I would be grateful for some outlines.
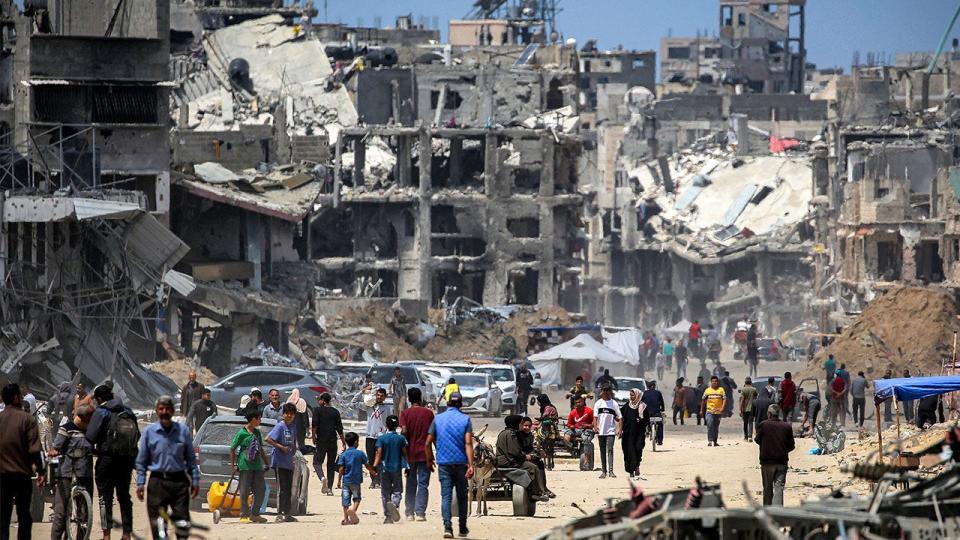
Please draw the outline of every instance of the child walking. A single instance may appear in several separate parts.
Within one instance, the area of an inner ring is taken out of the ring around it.
[[[399,418],[394,415],[389,415],[386,420],[385,424],[388,431],[378,437],[376,444],[377,451],[373,467],[380,475],[381,495],[385,518],[384,525],[400,521],[399,507],[401,500],[403,470],[407,468],[408,450],[406,438],[395,431],[399,426]]]
[[[376,476],[375,470],[370,466],[366,454],[358,450],[359,436],[353,432],[348,432],[345,436],[345,440],[348,447],[337,459],[339,477],[337,487],[341,489],[341,499],[344,515],[341,525],[354,525],[359,523],[358,510],[362,498],[361,491],[361,485],[363,481],[363,467],[367,468],[372,476]]]

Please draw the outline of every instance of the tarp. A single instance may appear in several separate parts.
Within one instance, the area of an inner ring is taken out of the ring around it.
[[[636,373],[636,369],[627,357],[598,342],[588,334],[580,334],[574,338],[549,349],[529,356],[528,360],[532,363],[541,377],[542,385],[561,385],[563,364],[568,361],[575,361],[593,365],[592,371],[603,369],[609,369],[612,375],[632,375]]]
[[[893,397],[898,401],[909,401],[960,390],[960,376],[932,376],[930,377],[920,377],[885,379],[878,379],[874,381],[875,393],[875,399],[879,402]]]
[[[604,342],[602,343],[614,351],[626,357],[632,365],[639,365],[640,361],[639,354],[639,349],[644,340],[642,332],[637,329],[632,328],[614,332],[608,332],[605,328],[602,332]]]

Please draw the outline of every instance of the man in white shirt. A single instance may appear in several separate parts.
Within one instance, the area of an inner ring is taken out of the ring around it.
[[[600,442],[600,448],[602,472],[599,478],[616,478],[613,465],[613,456],[616,437],[620,434],[622,426],[621,420],[622,416],[620,409],[616,401],[612,399],[612,389],[608,386],[602,386],[600,396],[594,407],[594,421],[593,428]]]

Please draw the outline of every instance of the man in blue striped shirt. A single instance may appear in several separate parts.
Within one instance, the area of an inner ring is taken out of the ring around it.
[[[171,396],[161,396],[156,403],[156,413],[159,421],[147,427],[143,432],[136,461],[136,492],[139,500],[143,502],[147,471],[150,471],[147,510],[154,539],[160,538],[157,523],[161,509],[169,509],[169,515],[176,527],[177,539],[187,539],[190,532],[190,521],[189,506],[190,498],[198,496],[200,475],[196,462],[190,430],[185,424],[173,422],[174,402]]]

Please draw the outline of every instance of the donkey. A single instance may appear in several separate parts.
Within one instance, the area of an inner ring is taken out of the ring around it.
[[[482,437],[489,425],[484,425],[480,432],[473,436],[475,444],[474,449],[474,474],[470,481],[468,489],[468,515],[472,506],[473,499],[477,502],[476,516],[480,517],[482,508],[482,515],[487,515],[487,505],[486,496],[490,485],[491,477],[495,469],[495,456],[494,449],[487,443],[483,442]]]

